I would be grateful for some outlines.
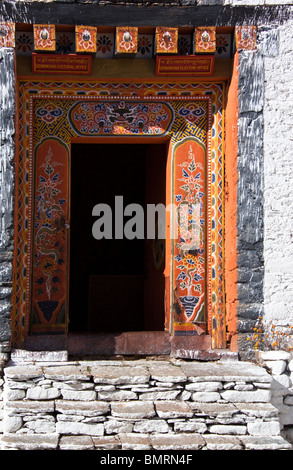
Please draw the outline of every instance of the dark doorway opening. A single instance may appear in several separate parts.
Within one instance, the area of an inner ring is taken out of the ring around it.
[[[72,144],[71,153],[71,209],[70,232],[69,332],[106,333],[115,333],[131,331],[163,331],[165,322],[164,299],[165,292],[164,273],[164,242],[158,240],[115,238],[116,196],[123,197],[123,209],[130,204],[136,204],[142,207],[146,215],[147,204],[165,204],[167,145],[160,144]],[[112,239],[95,239],[92,232],[93,223],[99,218],[92,215],[93,207],[103,203],[112,209]],[[124,215],[124,224],[133,217]]]

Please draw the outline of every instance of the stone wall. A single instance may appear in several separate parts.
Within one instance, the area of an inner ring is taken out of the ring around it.
[[[270,403],[272,377],[261,367],[245,362],[202,363],[198,362],[138,360],[134,361],[110,361],[51,363],[19,363],[5,367],[4,404],[4,433],[2,439],[2,449],[61,449],[68,450],[93,449],[108,450],[117,449],[128,450],[169,450],[269,449],[291,449],[291,445],[280,435],[280,426],[277,409]]]

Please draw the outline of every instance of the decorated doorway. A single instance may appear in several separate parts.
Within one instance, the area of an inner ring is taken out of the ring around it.
[[[222,239],[223,219],[222,215],[223,157],[222,135],[223,127],[223,84],[157,83],[40,83],[23,81],[19,83],[19,137],[16,167],[18,172],[16,194],[18,205],[16,213],[15,290],[12,320],[14,345],[25,345],[28,337],[67,335],[70,330],[70,280],[74,255],[70,255],[71,209],[71,173],[78,145],[114,145],[113,139],[119,139],[119,153],[128,146],[141,145],[139,153],[146,152],[146,144],[151,145],[150,155],[162,144],[166,145],[165,192],[165,205],[171,209],[166,212],[164,258],[164,325],[159,325],[173,337],[208,336],[212,347],[225,347],[225,330]],[[83,158],[77,158],[81,174],[87,163],[87,152],[83,149]],[[103,186],[113,170],[110,164],[113,152],[108,159],[109,171],[104,175]],[[147,325],[141,319],[140,329],[158,328],[153,322]],[[110,275],[104,270],[94,274],[100,276]],[[82,190],[90,192],[94,183]],[[144,309],[147,302],[144,293]]]
[[[148,330],[163,331],[165,321],[164,296],[165,239],[158,239],[157,233],[147,233],[147,208],[158,204],[165,205],[166,193],[166,172],[167,150],[166,144],[126,144],[122,142],[118,144],[72,144],[71,149],[71,195],[70,252],[69,332],[84,331],[88,332],[111,333]],[[156,225],[156,213],[155,218],[149,222]]]

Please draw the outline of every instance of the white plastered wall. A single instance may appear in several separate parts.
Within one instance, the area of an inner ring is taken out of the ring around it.
[[[266,324],[274,323],[278,326],[293,325],[293,20],[277,27],[279,36],[279,50],[275,52],[274,57],[264,57],[265,83],[264,112],[264,269],[264,320]]]

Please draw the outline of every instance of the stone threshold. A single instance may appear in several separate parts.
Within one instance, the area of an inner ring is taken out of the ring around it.
[[[173,336],[167,331],[130,331],[115,333],[70,333],[67,335],[32,335],[27,337],[24,349],[38,351],[67,350],[69,356],[112,355],[170,355],[173,357],[180,357],[192,359],[197,359],[199,355],[204,356],[208,359],[210,356],[214,361],[217,357],[215,351],[211,349],[211,336],[206,333],[206,323],[200,323],[196,325],[197,329],[197,335]]]

